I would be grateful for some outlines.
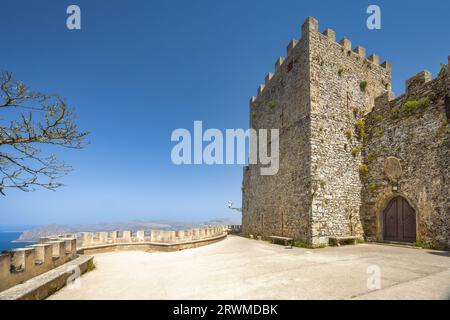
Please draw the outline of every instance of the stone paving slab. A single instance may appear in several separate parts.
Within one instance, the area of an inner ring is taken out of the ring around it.
[[[62,289],[49,299],[450,299],[450,252],[437,251],[372,244],[365,244],[312,250],[298,248],[288,249],[282,246],[230,235],[226,240],[203,247],[177,252],[162,253],[128,252],[106,253],[95,255],[96,269],[81,278],[80,290],[70,290]],[[379,266],[381,274],[381,290],[370,290],[367,286],[367,268],[374,265]]]

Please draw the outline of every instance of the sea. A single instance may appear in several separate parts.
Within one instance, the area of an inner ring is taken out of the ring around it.
[[[30,228],[27,226],[15,226],[13,227],[0,227],[0,252],[16,248],[24,247],[33,244],[33,242],[12,242],[17,239],[18,239],[22,232]]]

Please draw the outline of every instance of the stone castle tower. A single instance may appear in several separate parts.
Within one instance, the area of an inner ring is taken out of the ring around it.
[[[358,46],[352,50],[352,43],[345,38],[336,43],[336,33],[329,28],[320,34],[317,20],[309,17],[302,26],[301,39],[291,41],[287,47],[287,56],[276,61],[274,74],[270,73],[266,76],[265,83],[258,88],[258,95],[250,99],[250,127],[256,129],[280,129],[280,162],[278,174],[271,176],[260,176],[259,165],[250,165],[244,168],[243,191],[243,233],[267,237],[273,235],[294,237],[314,245],[328,243],[329,237],[355,235],[371,240],[424,241],[438,247],[450,247],[450,187],[449,152],[450,76],[446,74],[432,81],[429,72],[423,72],[407,81],[407,93],[393,101],[391,90],[391,66],[389,62],[380,63],[378,56],[373,54],[366,58],[365,48]],[[422,137],[414,141],[413,136]]]

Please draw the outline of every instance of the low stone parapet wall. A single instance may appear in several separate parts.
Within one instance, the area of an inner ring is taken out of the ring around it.
[[[46,298],[73,281],[79,276],[90,270],[94,266],[93,261],[93,257],[89,256],[78,256],[78,257],[62,265],[44,273],[6,290],[0,292],[0,300],[42,300]]]
[[[169,251],[181,250],[200,246],[223,240],[227,235],[226,228],[221,226],[213,226],[186,230],[169,231],[165,230],[140,230],[136,232],[129,231],[95,232],[84,232],[77,234],[68,234],[56,236],[43,237],[39,239],[39,243],[22,248],[7,251],[0,253],[0,292],[15,286],[58,267],[74,259],[80,254],[98,253],[108,251],[124,250]]]
[[[78,253],[82,255],[92,255],[100,253],[123,251],[134,251],[157,252],[171,252],[194,248],[211,244],[223,240],[227,237],[227,233],[225,232],[221,234],[211,237],[195,240],[189,240],[182,242],[162,243],[164,242],[149,242],[145,241],[141,242],[137,242],[101,244],[93,246],[78,249]]]
[[[26,247],[11,250],[0,253],[0,292],[57,267],[77,257],[77,239],[72,235],[61,235],[63,236],[53,237],[41,238],[38,244],[31,245]]]
[[[147,243],[151,243],[156,245],[161,244],[177,244],[200,240],[204,240],[223,235],[226,229],[222,226],[212,226],[210,227],[197,228],[186,230],[179,230],[175,231],[163,230],[141,230],[134,232],[128,230],[120,232],[116,231],[106,232],[83,232],[78,234],[78,250],[82,249],[117,244],[122,245],[126,244],[129,245]]]

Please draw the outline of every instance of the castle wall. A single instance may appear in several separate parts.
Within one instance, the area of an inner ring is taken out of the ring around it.
[[[278,59],[275,66],[275,73],[267,75],[265,85],[260,86],[257,97],[252,99],[250,103],[250,127],[256,129],[279,129],[279,170],[277,174],[272,176],[261,176],[260,171],[260,165],[250,165],[244,168],[243,191],[243,215],[242,228],[244,234],[252,234],[267,237],[273,235],[291,236],[300,239],[308,240],[310,236],[310,212],[311,202],[309,193],[310,187],[310,154],[309,139],[310,135],[309,66],[309,39],[303,35],[300,41],[292,40],[287,47],[287,57]]]
[[[369,115],[366,125],[368,134],[367,145],[364,151],[365,160],[369,169],[362,194],[364,203],[361,212],[364,231],[369,239],[383,240],[383,210],[391,199],[398,195],[403,196],[416,211],[417,229],[417,240],[429,244],[437,248],[450,248],[450,128],[449,124],[450,112],[450,75],[431,80],[431,73],[423,72],[407,81],[407,93],[392,101],[388,93],[377,99],[375,111]],[[431,102],[427,107],[417,109],[414,114],[408,115],[401,111],[401,107],[408,101],[429,98]],[[395,157],[401,165],[393,174],[388,172],[393,170],[386,167],[387,157]]]
[[[313,19],[310,35],[311,126],[311,170],[314,192],[312,202],[312,244],[328,243],[329,236],[363,235],[363,231],[359,220],[359,209],[361,205],[361,190],[362,186],[359,176],[362,144],[355,129],[355,122],[373,109],[374,98],[391,88],[391,65],[387,62],[380,65],[378,56],[372,55],[366,59],[365,49],[358,45],[353,51],[351,42],[344,37],[338,44],[334,30],[326,29],[322,34],[318,30],[318,22]]]
[[[251,128],[260,129],[280,128],[280,170],[275,176],[261,176],[259,164],[244,167],[243,192],[243,233],[263,236],[282,235],[304,240],[314,245],[328,243],[330,237],[355,235],[369,239],[382,239],[380,216],[388,201],[396,195],[403,195],[417,212],[418,225],[417,230],[418,240],[428,242],[437,247],[450,247],[449,139],[448,119],[450,115],[450,80],[448,75],[432,81],[429,73],[423,72],[407,81],[407,94],[391,101],[391,65],[387,61],[381,64],[378,55],[366,56],[365,48],[357,46],[353,49],[350,41],[345,38],[336,43],[336,33],[329,28],[320,34],[317,20],[309,17],[303,25],[301,41],[289,43],[287,59],[277,60],[275,75],[266,76],[266,84],[259,87],[258,96],[250,101]],[[432,99],[430,107],[407,117],[391,119],[387,114],[402,107],[406,101],[425,97]],[[384,172],[385,160],[396,156],[404,169],[399,181],[391,182]]]

